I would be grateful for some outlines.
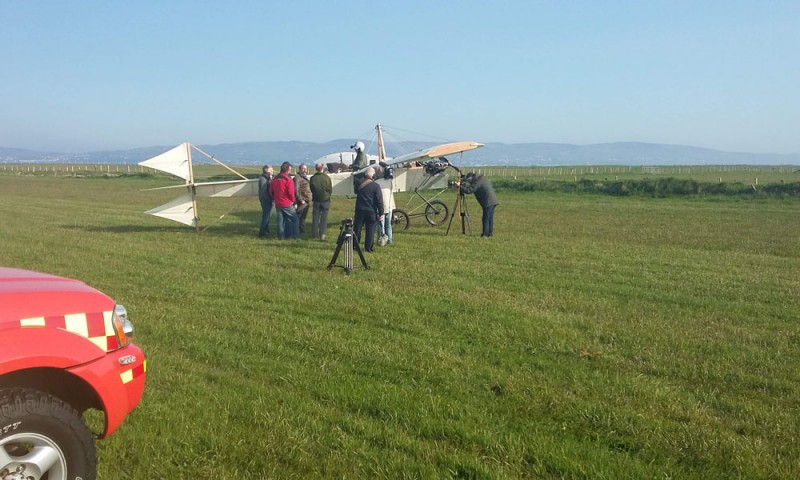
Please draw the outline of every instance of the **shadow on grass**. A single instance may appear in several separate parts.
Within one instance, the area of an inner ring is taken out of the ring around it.
[[[158,232],[163,233],[176,233],[187,232],[194,233],[193,229],[191,230],[187,227],[136,225],[97,226],[90,226],[70,224],[64,224],[59,227],[72,230],[83,230],[89,232],[128,233]]]
[[[335,248],[339,232],[329,228],[326,240],[322,241],[312,238],[308,235],[297,239],[287,240],[279,240],[274,233],[263,239],[257,237],[257,228],[250,224],[244,224],[212,226],[206,230],[196,231],[193,227],[164,225],[165,226],[143,225],[92,226],[69,224],[64,224],[59,227],[70,230],[79,230],[91,233],[132,234],[141,233],[160,233],[174,235],[195,235],[230,238],[249,238],[266,246],[278,246],[282,248],[309,250],[319,250],[330,251],[331,256]]]

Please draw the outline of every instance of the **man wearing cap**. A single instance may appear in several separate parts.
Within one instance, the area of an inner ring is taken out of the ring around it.
[[[316,172],[310,179],[310,187],[312,194],[313,205],[312,220],[312,234],[314,238],[324,240],[327,227],[327,219],[331,204],[332,184],[330,177],[324,171],[324,164],[320,162],[315,165]]]
[[[476,199],[482,208],[482,232],[481,237],[491,237],[493,234],[493,225],[494,211],[499,202],[490,181],[483,175],[470,172],[465,177],[463,183],[459,182],[457,183],[460,187],[460,192],[466,194],[473,193]]]
[[[270,183],[269,191],[275,205],[278,217],[277,221],[278,235],[278,239],[298,238],[299,234],[298,229],[297,214],[294,206],[295,200],[295,193],[294,182],[289,176],[292,165],[288,162],[283,162],[280,169],[280,172]]]
[[[365,173],[365,179],[358,185],[354,217],[354,231],[357,242],[361,237],[361,232],[362,226],[366,227],[364,242],[364,250],[367,252],[374,252],[374,245],[376,224],[384,214],[384,207],[381,188],[374,180],[375,171],[373,167],[368,167]]]

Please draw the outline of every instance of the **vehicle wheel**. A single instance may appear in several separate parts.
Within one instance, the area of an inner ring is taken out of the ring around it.
[[[45,393],[28,389],[0,389],[0,478],[13,478],[59,480],[96,479],[96,456],[94,440],[78,412],[57,398]]]
[[[399,229],[402,230],[407,230],[410,224],[410,220],[408,214],[404,210],[400,209],[393,209],[392,214],[391,221],[393,230]]]
[[[443,202],[439,200],[433,200],[426,206],[425,213],[425,217],[429,224],[435,226],[442,225],[447,220],[449,213],[447,205]]]

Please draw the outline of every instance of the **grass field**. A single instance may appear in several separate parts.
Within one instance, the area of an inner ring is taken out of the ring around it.
[[[113,437],[99,442],[100,479],[379,478],[800,478],[800,276],[800,206],[797,199],[619,197],[581,194],[500,192],[495,238],[463,237],[457,220],[450,235],[416,217],[409,231],[395,233],[395,244],[368,256],[370,271],[327,270],[340,220],[351,214],[353,201],[336,197],[328,241],[257,240],[258,202],[250,198],[204,233],[141,213],[172,198],[174,192],[146,192],[142,189],[172,183],[161,178],[72,178],[60,176],[0,175],[0,264],[77,277],[111,295],[127,307],[148,358],[148,383],[143,401]],[[200,206],[203,221],[210,222],[237,202],[203,200]],[[480,233],[480,208],[468,196],[475,234]]]

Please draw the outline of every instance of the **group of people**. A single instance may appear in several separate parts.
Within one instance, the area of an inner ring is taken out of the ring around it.
[[[262,209],[262,217],[258,235],[262,239],[270,235],[269,226],[273,205],[277,214],[277,238],[282,239],[297,239],[304,230],[309,208],[313,203],[312,224],[312,236],[324,241],[332,190],[331,178],[324,172],[324,166],[321,162],[315,165],[316,173],[309,178],[307,165],[303,163],[299,165],[297,174],[291,178],[292,163],[283,162],[278,175],[273,177],[274,169],[268,165],[263,166],[259,182],[259,197]]]
[[[262,217],[258,235],[262,239],[270,235],[269,226],[273,205],[277,214],[277,238],[282,239],[296,239],[304,232],[309,208],[313,205],[311,236],[316,239],[324,240],[331,203],[332,183],[322,162],[315,164],[316,172],[309,178],[306,163],[301,163],[295,176],[291,177],[292,164],[284,161],[276,177],[272,166],[264,165],[259,182],[259,197],[262,209]],[[382,188],[375,179],[376,169],[368,166],[363,142],[357,142],[351,147],[357,152],[351,169],[357,173],[353,175],[353,185],[356,196],[353,227],[356,238],[360,244],[361,232],[365,229],[364,248],[365,252],[373,252],[377,230],[379,245],[392,244],[392,212],[395,207],[392,188]],[[456,183],[463,194],[472,193],[482,208],[482,237],[493,236],[494,211],[499,202],[491,184],[485,176],[470,171]]]

